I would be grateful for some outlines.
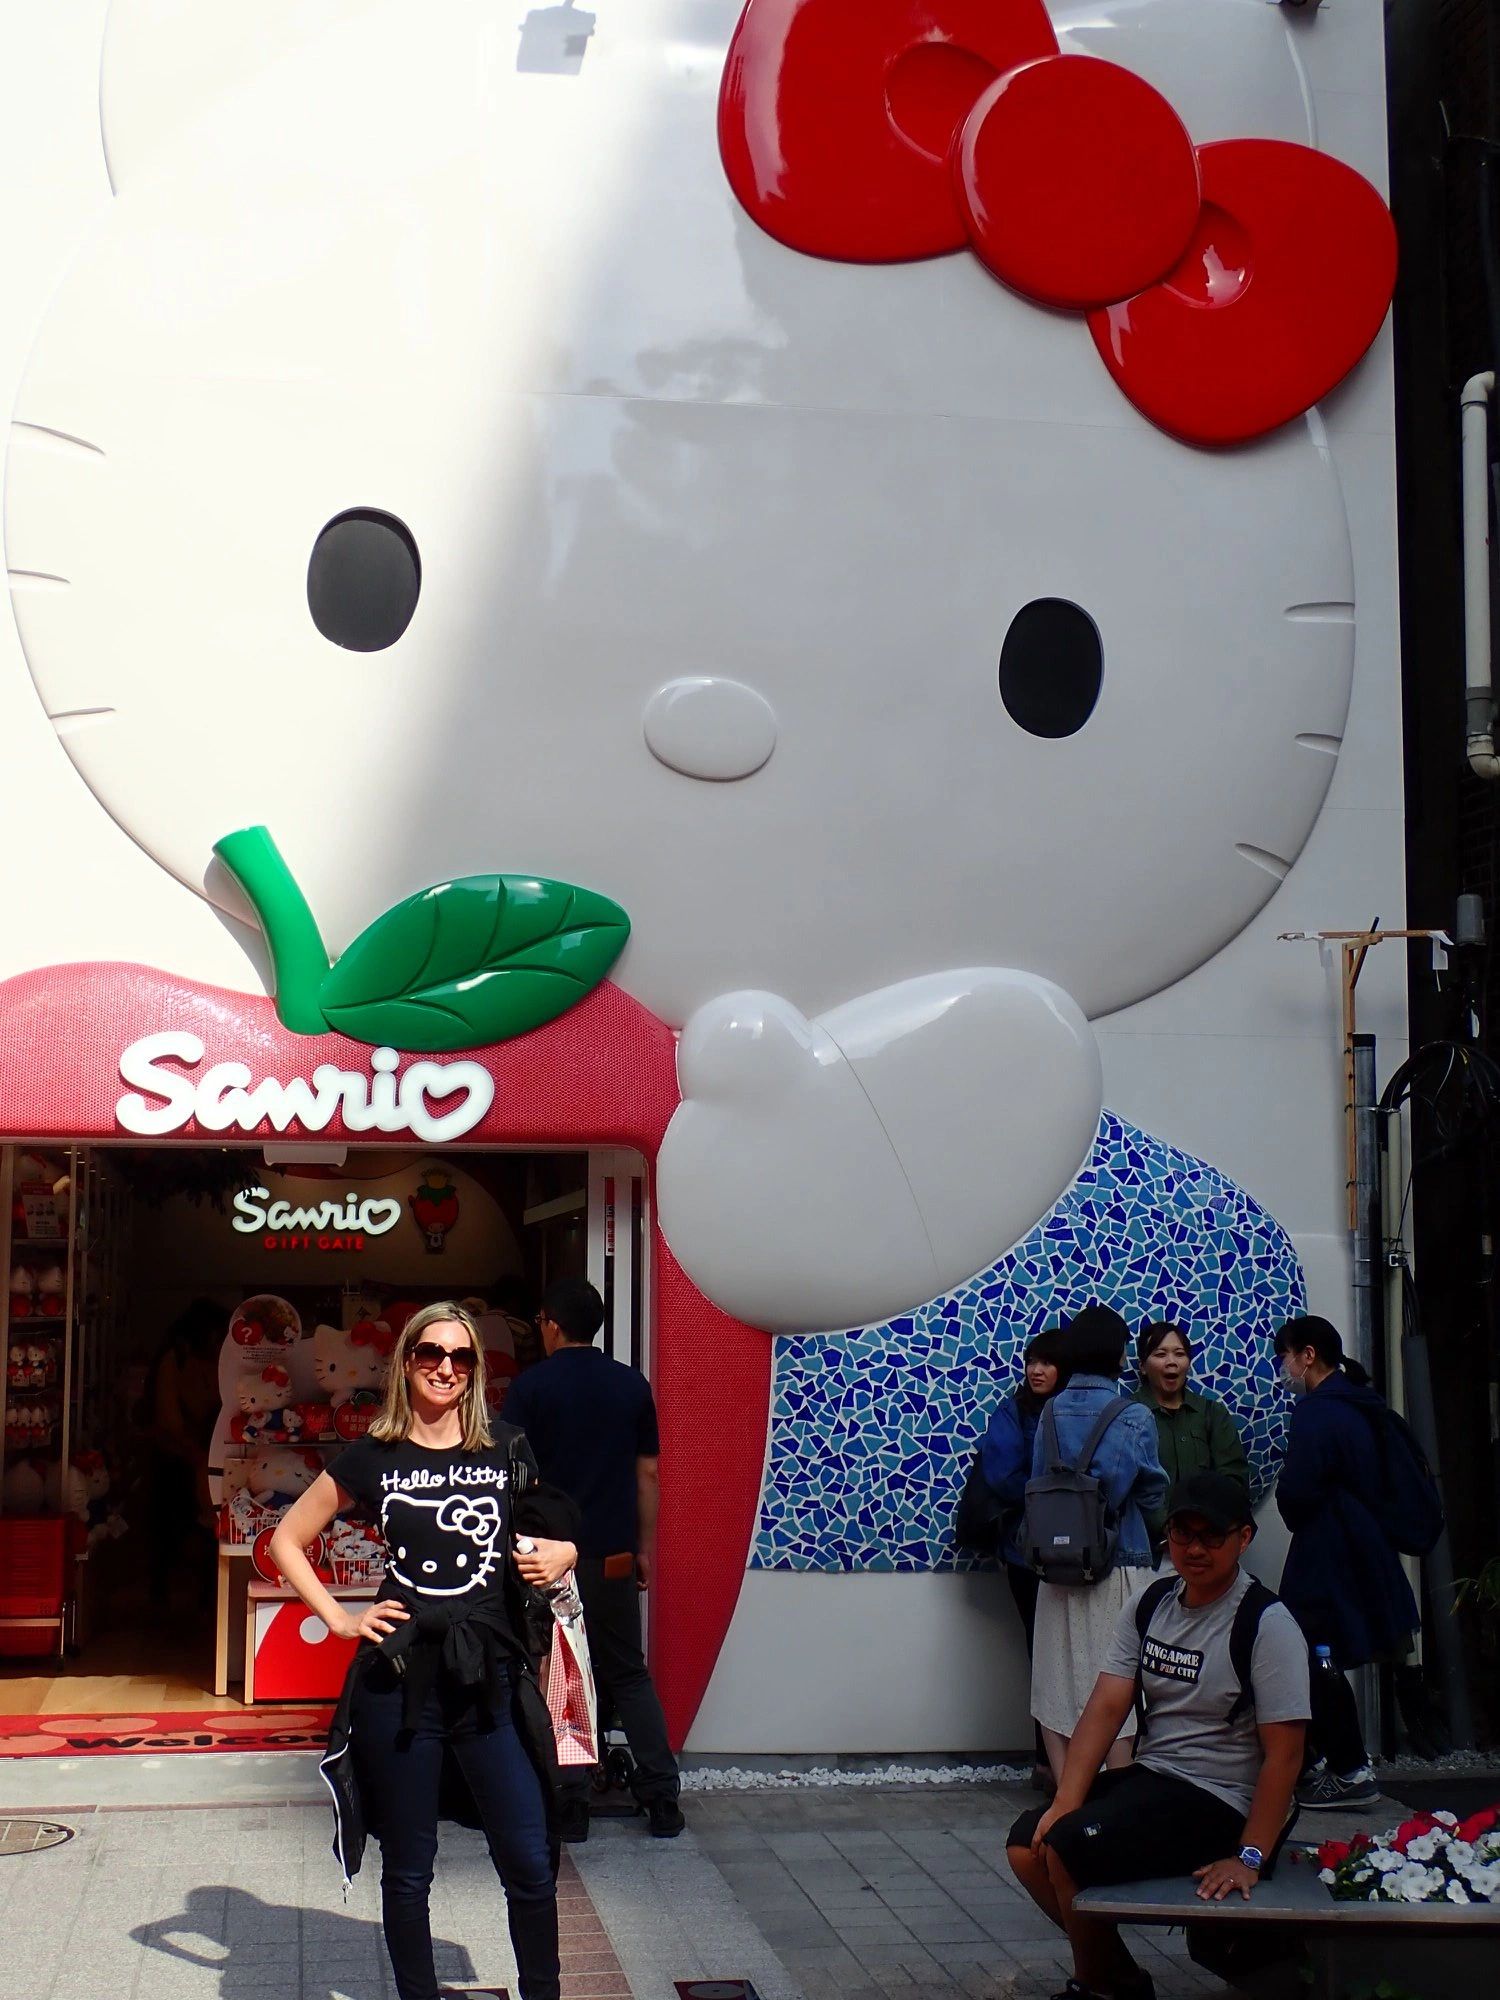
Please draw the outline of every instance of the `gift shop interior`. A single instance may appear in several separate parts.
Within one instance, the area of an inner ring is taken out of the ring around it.
[[[378,1410],[388,1356],[407,1317],[432,1300],[460,1299],[476,1313],[485,1349],[489,1400],[498,1410],[511,1377],[541,1356],[533,1314],[547,1283],[586,1273],[606,1296],[605,1346],[622,1359],[643,1363],[647,1231],[645,1166],[621,1150],[418,1152],[289,1143],[252,1148],[124,1147],[21,1142],[0,1146],[0,1211],[8,1215],[8,1284],[0,1302],[0,1349],[7,1359],[0,1464],[0,1717],[205,1711],[332,1698],[341,1683],[346,1647],[287,1593],[268,1557],[269,1534],[283,1510]],[[336,1595],[372,1595],[382,1554],[372,1526],[341,1518],[313,1555]]]

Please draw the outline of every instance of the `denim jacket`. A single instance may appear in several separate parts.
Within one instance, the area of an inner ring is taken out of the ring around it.
[[[1101,1480],[1120,1521],[1115,1567],[1152,1568],[1153,1560],[1144,1514],[1158,1514],[1165,1502],[1169,1483],[1159,1460],[1156,1419],[1144,1405],[1132,1402],[1108,1429],[1089,1467]],[[1078,1373],[1052,1399],[1060,1455],[1071,1461],[1082,1448],[1094,1422],[1106,1403],[1121,1396],[1119,1385],[1107,1377]],[[1033,1449],[1033,1476],[1044,1470],[1045,1451],[1044,1432],[1039,1426]]]
[[[1034,1443],[1039,1420],[1037,1412],[1023,1407],[1015,1391],[1003,1398],[990,1417],[981,1446],[981,1468],[987,1484],[1008,1510],[1000,1551],[1005,1562],[1025,1567],[1025,1558],[1020,1539],[1025,1485],[1031,1474]]]

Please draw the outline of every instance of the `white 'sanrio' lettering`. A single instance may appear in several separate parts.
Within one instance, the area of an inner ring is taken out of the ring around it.
[[[494,1079],[480,1063],[415,1061],[398,1077],[399,1056],[395,1050],[380,1047],[371,1052],[369,1076],[321,1063],[310,1079],[255,1081],[247,1065],[235,1061],[214,1064],[195,1080],[167,1063],[196,1067],[207,1053],[201,1039],[189,1032],[163,1031],[140,1038],[122,1053],[119,1066],[122,1080],[131,1087],[115,1105],[117,1122],[126,1130],[144,1136],[160,1136],[196,1122],[201,1130],[255,1132],[268,1123],[276,1132],[326,1130],[339,1116],[349,1132],[409,1132],[427,1145],[448,1142],[479,1126],[494,1100]],[[449,1109],[434,1108],[456,1098]]]

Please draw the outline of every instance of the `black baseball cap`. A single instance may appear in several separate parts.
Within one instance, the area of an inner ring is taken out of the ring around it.
[[[1167,1519],[1186,1514],[1198,1516],[1213,1529],[1226,1532],[1244,1526],[1255,1527],[1248,1491],[1241,1482],[1226,1474],[1207,1471],[1186,1475],[1173,1485],[1169,1497]]]

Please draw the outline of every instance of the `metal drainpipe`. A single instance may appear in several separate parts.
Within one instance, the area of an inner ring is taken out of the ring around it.
[[[1382,1276],[1379,1270],[1380,1228],[1379,1144],[1376,1079],[1376,1038],[1370,1033],[1356,1033],[1353,1038],[1353,1108],[1355,1124],[1355,1196],[1352,1244],[1352,1345],[1355,1358],[1383,1389],[1384,1355],[1381,1327],[1383,1299]],[[1350,1675],[1367,1744],[1383,1740],[1387,1724],[1382,1675],[1374,1666],[1356,1668]]]
[[[1492,780],[1500,777],[1500,756],[1495,749],[1495,704],[1491,660],[1489,434],[1489,400],[1496,384],[1493,370],[1473,374],[1461,390],[1463,563],[1465,611],[1466,720],[1468,764],[1477,776]]]

